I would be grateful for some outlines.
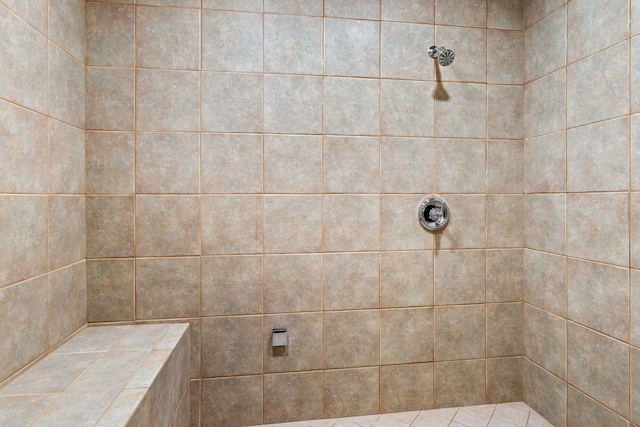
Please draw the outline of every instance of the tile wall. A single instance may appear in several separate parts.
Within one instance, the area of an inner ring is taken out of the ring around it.
[[[189,321],[192,326],[192,425],[245,425],[514,400],[522,400],[523,230],[523,1],[486,0],[303,0],[140,0],[87,2],[86,205],[88,322],[126,322]],[[415,212],[423,195],[443,194],[453,212],[447,233],[432,236],[419,227]],[[435,42],[453,49],[458,57],[452,66],[438,70],[425,51]],[[270,332],[273,327],[288,327],[291,343],[283,353],[271,349]]]
[[[524,400],[557,427],[590,425],[629,426],[629,421],[640,425],[640,328],[638,311],[640,282],[639,234],[640,230],[640,146],[638,141],[640,72],[640,2],[623,0],[531,0],[525,5],[524,68],[524,247]]]
[[[85,219],[85,4],[84,0],[1,0],[0,5],[0,338],[0,383],[87,323],[87,309]]]

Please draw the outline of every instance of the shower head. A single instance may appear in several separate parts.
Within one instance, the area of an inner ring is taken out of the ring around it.
[[[436,59],[441,66],[447,66],[451,64],[455,58],[455,54],[452,50],[448,49],[447,50],[444,46],[440,47],[436,46],[431,46],[428,50],[428,54],[431,58]]]

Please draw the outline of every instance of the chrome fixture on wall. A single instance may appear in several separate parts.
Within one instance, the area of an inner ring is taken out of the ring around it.
[[[450,215],[447,203],[441,197],[433,197],[427,196],[421,202],[418,209],[418,218],[422,227],[430,231],[436,231],[443,230],[448,224]]]
[[[451,50],[447,49],[443,46],[440,47],[436,46],[431,46],[428,50],[428,54],[431,58],[436,59],[441,66],[448,66],[454,61],[455,57],[455,53]]]

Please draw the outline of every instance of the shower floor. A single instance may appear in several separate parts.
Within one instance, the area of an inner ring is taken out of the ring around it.
[[[554,426],[523,402],[472,406],[377,415],[283,423],[279,424],[269,424],[261,427],[406,427],[410,426],[415,427],[552,427]]]

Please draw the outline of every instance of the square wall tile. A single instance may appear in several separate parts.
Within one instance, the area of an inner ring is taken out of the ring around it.
[[[187,255],[200,255],[200,197],[196,196],[136,196],[136,256],[164,256]]]
[[[327,0],[324,2],[325,16],[332,16],[350,18],[372,19],[376,20],[380,19],[380,2],[377,0],[358,0],[347,3],[340,0]]]
[[[59,120],[73,125],[80,128],[84,128],[86,115],[85,110],[86,95],[85,82],[85,69],[84,65],[52,43],[49,43],[48,95],[48,111],[50,116]],[[30,74],[26,73],[15,78],[20,81]],[[43,80],[39,77],[31,81]]]
[[[87,65],[96,66],[121,67],[133,67],[135,62],[134,53],[135,49],[134,30],[134,6],[130,5],[87,2],[87,12],[86,59]]]
[[[424,251],[422,252],[383,252],[380,257],[380,307],[395,307],[428,306],[433,304],[433,251]]]
[[[53,270],[82,260],[86,257],[86,228],[85,223],[86,211],[85,196],[78,195],[76,196],[49,196],[49,211],[48,215],[49,225],[48,252],[49,250],[49,269]]]
[[[450,26],[436,26],[435,35],[436,45],[440,46],[444,45],[454,49],[455,55],[465,60],[467,66],[441,67],[433,60],[433,67],[436,67],[436,76],[438,81],[446,81],[469,82],[486,83],[487,79],[487,31],[483,28],[474,28]],[[423,48],[422,51],[428,51]]]
[[[435,304],[459,304],[480,303],[485,301],[485,250],[459,250],[457,251],[435,251]]]
[[[0,251],[0,287],[47,272],[48,228],[48,197],[43,196],[6,195],[0,197],[0,238],[6,247],[12,249]]]
[[[325,39],[324,43],[325,55],[325,75],[376,77],[380,75],[379,59],[380,55],[380,24],[375,22],[356,20],[325,18]],[[363,7],[355,7],[353,2],[346,3],[340,0],[333,0],[334,7],[341,10],[365,11]],[[374,3],[370,0],[363,0],[365,2]],[[379,4],[376,0],[376,5],[379,11]],[[329,3],[325,6],[329,10]]]
[[[210,72],[202,72],[202,130],[217,132],[261,132],[263,117],[263,76],[256,74],[217,73]]]
[[[202,196],[202,254],[244,254],[261,253],[263,248],[263,196]]]
[[[562,7],[540,21],[525,31],[524,36],[524,62],[525,82],[530,82],[544,76],[565,66],[566,62],[565,56],[566,46],[567,11],[566,7]],[[551,51],[557,52],[557,55],[547,55]]]
[[[136,52],[137,66],[145,68],[180,69],[187,70],[198,70],[200,65],[199,39],[200,35],[200,11],[191,9],[179,9],[173,8],[136,6]]]
[[[202,318],[202,343],[203,377],[209,377],[228,376],[258,374],[262,373],[263,356],[262,337],[262,316],[245,316],[241,317]]]
[[[87,324],[87,297],[86,262],[81,262],[56,271],[49,274],[49,308],[50,312],[49,327],[49,344],[53,346],[61,341],[80,328]]]
[[[486,373],[486,362],[482,360],[475,361],[461,361],[434,363],[434,408],[441,408],[458,406],[479,405],[485,403]]]
[[[414,195],[385,195],[380,197],[380,247],[384,250],[409,250],[432,249],[434,239],[433,235],[422,228],[416,218],[416,211],[422,196]],[[372,221],[373,217],[368,219]]]
[[[487,356],[491,357],[512,356],[519,356],[523,354],[523,303],[513,303],[509,304],[487,304]]]
[[[312,196],[266,196],[264,203],[264,251],[270,253],[320,252],[322,247],[322,197],[318,195]]]
[[[307,313],[303,314],[264,315],[264,367],[265,373],[317,370],[321,368],[322,362],[322,315],[318,313]],[[289,344],[286,348],[272,346],[272,332],[273,328],[286,328],[288,332],[288,340]]]
[[[322,415],[322,400],[321,396],[322,372],[309,372],[304,373],[269,375],[264,376],[265,409],[264,422],[269,423],[278,423],[302,420],[319,419]]]
[[[378,308],[379,304],[380,284],[380,256],[376,253],[351,253],[347,254],[324,254],[323,259],[323,282],[324,310],[338,310],[372,308]]]
[[[485,193],[485,171],[486,145],[484,140],[437,139],[435,143],[436,175],[435,181],[437,193]]]
[[[409,22],[434,23],[434,0],[423,0],[419,1],[407,0],[382,0],[382,20]]]
[[[263,72],[263,22],[262,15],[251,13],[203,10],[202,15],[202,70],[253,72]]]
[[[554,255],[542,252],[533,251],[526,249],[524,253],[524,301],[535,306],[550,312],[559,316],[565,316],[566,280],[566,258],[563,256]]]
[[[434,142],[430,139],[386,138],[380,138],[381,192],[386,193],[428,193],[433,191],[435,175],[434,167]],[[424,170],[434,172],[430,174]]]
[[[36,0],[28,2],[25,2],[21,0],[6,0],[5,3],[6,7],[14,11],[16,15],[23,19],[39,31],[45,33],[47,30],[48,7],[47,0]]]
[[[487,211],[491,213],[487,221],[487,243],[488,247],[523,247],[524,243],[523,222],[523,210],[524,200],[522,195],[487,195]]]
[[[279,13],[295,15],[323,16],[323,4],[322,0],[265,0],[264,8],[265,12]]]
[[[434,136],[434,103],[433,96],[435,87],[432,82],[389,80],[381,80],[380,93],[381,134],[389,136]]]
[[[264,189],[266,193],[320,193],[322,189],[322,167],[323,145],[321,136],[266,135],[264,135]],[[243,169],[244,175],[248,171]]]
[[[426,362],[433,361],[434,347],[434,308],[414,308],[410,309],[380,310],[380,363],[385,365]],[[402,349],[401,353],[397,349]]]
[[[379,413],[379,384],[380,380],[379,369],[375,368],[353,369],[330,371],[323,371],[323,418],[329,418],[370,415]]]
[[[566,74],[564,70],[560,70],[525,85],[524,90],[524,103],[527,107],[523,113],[524,133],[525,138],[529,138],[545,134],[559,131],[565,129],[566,111]]]
[[[258,193],[262,192],[263,144],[262,137],[258,135],[214,134],[202,134],[201,155],[202,192],[209,193]]]
[[[276,133],[322,134],[322,97],[323,87],[322,78],[316,77],[273,75],[264,75],[264,124],[265,132]]]
[[[109,68],[87,67],[86,72],[86,129],[111,130],[132,130],[134,123],[134,84],[135,80],[134,70]]]
[[[433,364],[424,364],[415,364],[392,366],[382,366],[380,369],[380,403],[381,405],[380,412],[385,413],[392,413],[423,410],[430,409],[433,405]]]
[[[567,388],[566,383],[559,379],[555,376],[525,358],[524,360],[523,377],[528,379],[523,383],[523,397],[526,402],[547,420],[551,420],[554,426],[564,427],[566,420],[566,398]]]
[[[436,0],[435,20],[437,24],[468,26],[477,26],[484,27],[486,24],[486,1],[476,0]]]
[[[202,257],[202,316],[208,316],[254,314],[262,313],[263,302],[262,271],[262,256],[219,256],[215,257]]]
[[[515,402],[523,401],[523,357],[514,357],[512,358],[507,358],[487,359],[487,390],[486,401],[490,403]]]
[[[446,89],[441,87],[436,95],[436,114],[435,131],[437,136],[456,138],[486,138],[487,130],[486,116],[487,106],[487,86],[482,84],[452,83],[446,85]],[[464,116],[464,120],[459,119]],[[446,94],[441,91],[445,90]]]
[[[486,310],[484,305],[468,305],[470,306],[440,307],[435,307],[435,337],[434,356],[435,360],[452,360],[463,359],[484,358],[486,349]]]
[[[567,342],[566,331],[566,321],[562,318],[556,316],[528,305],[525,305],[523,318],[524,356],[562,379],[566,379],[566,348]]]
[[[524,30],[524,0],[488,0],[488,19],[487,26],[490,28],[494,28],[516,30]]]
[[[87,193],[94,194],[134,194],[134,135],[130,133],[110,132],[86,132],[86,181]]]
[[[263,0],[202,0],[202,5],[203,9],[215,9],[232,10],[254,12],[262,12],[263,8]]]
[[[488,120],[488,138],[519,139],[523,137],[523,112],[524,108],[523,101],[524,92],[522,86],[489,85],[487,90],[488,106],[488,115],[492,118]]]
[[[558,254],[565,254],[565,222],[571,224],[566,213],[566,196],[563,194],[554,194],[552,195],[526,195],[524,203],[524,246],[530,249],[535,249]]]
[[[264,313],[270,313],[318,311],[322,309],[322,256],[318,254],[309,254],[307,255],[268,255],[264,257]]]
[[[200,140],[197,134],[144,133],[138,133],[136,137],[136,193],[199,193],[199,187]]]
[[[346,251],[375,250],[379,249],[380,200],[378,196],[372,195],[328,195],[323,197],[322,207],[323,211],[322,219],[323,223],[322,231],[323,247],[324,251]],[[368,212],[367,216],[361,213]]]
[[[525,21],[525,30],[531,26],[567,2],[567,0],[530,0],[525,3],[524,13]]]
[[[380,167],[379,139],[362,137],[328,137],[324,139],[323,153],[324,185],[324,191],[330,193],[379,193]]]
[[[136,319],[158,319],[196,317],[200,314],[200,289],[201,267],[199,258],[163,258],[145,259],[137,258],[136,263]]]
[[[136,130],[141,131],[200,131],[200,73],[193,71],[181,71],[149,70],[137,69],[136,74]]]
[[[135,205],[134,196],[87,196],[86,203],[86,224],[87,258],[114,257],[130,257],[134,255],[134,237]]]
[[[485,219],[486,199],[485,195],[452,195],[448,194],[443,196],[449,206],[450,212],[455,213],[450,216],[449,223],[444,233],[434,234],[435,249],[459,249],[482,248],[486,247],[486,240],[487,228]]]
[[[401,78],[417,80],[433,80],[433,60],[429,57],[424,45],[424,40],[434,40],[434,25],[393,22],[383,22],[381,28],[381,55],[380,59],[381,69],[381,78]]]
[[[379,332],[380,326],[379,311],[324,312],[322,325],[323,331],[323,368],[328,369],[378,365],[380,361],[380,339]]]
[[[322,47],[323,31],[323,23],[321,18],[283,15],[264,15],[264,62],[265,72],[297,74],[323,74],[323,51]],[[322,3],[320,6],[322,14]],[[290,3],[294,1],[286,0]]]
[[[605,425],[615,427],[629,427],[628,421],[616,415],[607,408],[581,393],[572,387],[568,387],[567,410],[567,419],[569,425],[588,425],[592,423],[595,425]]]
[[[49,4],[48,13],[48,35],[51,41],[52,41],[75,57],[79,61],[85,63],[86,27],[86,2],[82,0],[59,0]]]
[[[499,302],[522,301],[523,297],[524,267],[524,255],[522,249],[507,249],[505,250],[488,250],[486,256],[487,281],[486,285],[487,291],[487,302]]]
[[[524,145],[522,140],[487,140],[486,171],[486,191],[489,193],[523,193],[523,165]]]
[[[0,191],[7,193],[45,193],[47,189],[47,118],[4,101],[0,101],[0,160]],[[61,143],[58,138],[59,131],[55,133],[52,125],[51,143]],[[56,176],[55,182],[50,182],[51,190],[59,189],[59,182],[61,178]],[[50,165],[51,169],[60,168],[60,163]],[[71,145],[74,141],[70,139],[63,142]],[[55,129],[60,130],[62,124]],[[55,156],[53,149],[51,154]]]
[[[85,193],[85,131],[54,120],[48,120],[49,142],[48,146],[49,154],[49,191],[55,193]],[[25,151],[39,153],[29,162],[29,166],[39,166],[43,159],[38,156],[42,153],[41,129],[36,127],[37,131],[34,139],[29,141],[37,143],[37,147],[30,147]],[[29,170],[30,168],[26,166],[20,167],[21,171],[15,171],[9,168],[9,174],[28,172],[28,178],[24,181],[40,183],[42,178],[42,168],[38,172]]]
[[[524,77],[524,60],[523,56],[524,48],[524,31],[487,30],[487,51],[492,53],[487,58],[487,83],[498,84],[522,84]],[[522,0],[511,1],[509,0],[490,0],[489,7],[496,2],[513,4],[517,3],[521,3]]]
[[[565,192],[566,188],[566,141],[567,135],[565,131],[555,133],[525,140],[524,145],[524,169],[523,176],[525,193]]]
[[[324,120],[324,133],[333,134],[379,135],[379,81],[371,79],[337,78],[325,77],[324,82],[324,110],[323,114]]]
[[[202,421],[208,420],[214,425],[220,425],[236,423],[240,425],[256,425],[263,422],[263,376],[249,376],[247,377],[215,379],[202,381],[202,410]]]
[[[87,291],[88,295],[87,308],[87,322],[125,321],[134,320],[135,306],[135,261],[131,259],[120,259],[116,260],[87,260]]]

